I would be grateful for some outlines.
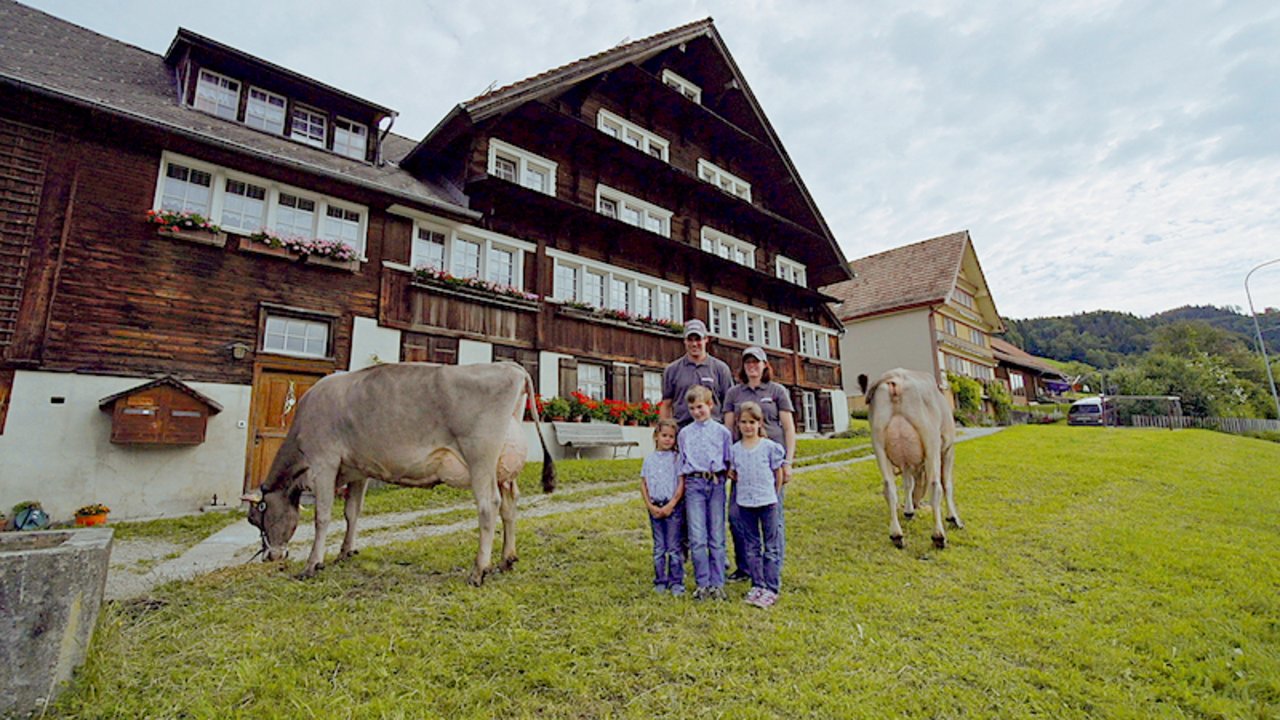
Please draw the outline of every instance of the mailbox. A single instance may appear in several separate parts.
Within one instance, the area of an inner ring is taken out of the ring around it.
[[[223,410],[219,404],[175,378],[165,377],[100,400],[100,409],[112,415],[111,443],[119,444],[156,445],[196,445],[204,442],[208,417]]]

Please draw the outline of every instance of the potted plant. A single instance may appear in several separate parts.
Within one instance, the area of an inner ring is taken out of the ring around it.
[[[12,507],[12,516],[6,523],[5,528],[13,530],[39,530],[47,528],[49,524],[49,518],[39,501],[22,501]]]
[[[145,217],[147,222],[157,226],[157,232],[165,236],[218,247],[225,247],[227,236],[218,226],[200,214],[189,211],[162,210],[148,210]]]
[[[587,422],[590,418],[590,411],[591,405],[595,403],[590,398],[580,391],[573,391],[568,400],[570,407],[569,413],[567,417],[579,422]]]
[[[545,415],[552,421],[564,421],[571,416],[571,406],[569,401],[564,398],[558,397],[554,397],[545,402]]]
[[[99,503],[95,503],[78,508],[75,512],[75,521],[77,526],[91,526],[105,524],[110,508],[103,504]]]

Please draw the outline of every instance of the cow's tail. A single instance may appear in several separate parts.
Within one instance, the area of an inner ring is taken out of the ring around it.
[[[531,376],[525,371],[526,408],[532,415],[535,427],[544,455],[542,477],[542,485],[544,493],[554,492],[556,481],[556,473],[553,459],[551,455],[541,427],[540,414],[537,406],[535,390]]]

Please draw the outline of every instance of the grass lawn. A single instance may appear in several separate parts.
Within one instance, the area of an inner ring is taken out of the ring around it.
[[[648,527],[635,505],[520,521],[521,566],[475,590],[464,583],[476,547],[472,532],[373,549],[304,583],[268,564],[242,566],[159,589],[149,602],[105,607],[87,666],[53,711],[55,717],[191,717],[602,718],[606,717],[1265,718],[1280,716],[1280,445],[1205,431],[1130,431],[1042,426],[1013,428],[957,447],[957,501],[968,528],[951,532],[951,548],[934,551],[925,521],[906,523],[906,550],[892,548],[874,462],[803,474],[789,490],[787,559],[782,600],[770,612],[731,603],[693,603],[651,593]]]

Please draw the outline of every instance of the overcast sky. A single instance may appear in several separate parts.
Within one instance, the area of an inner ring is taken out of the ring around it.
[[[395,132],[422,137],[455,105],[494,84],[506,84],[630,40],[711,16],[849,260],[956,230],[969,229],[998,308],[1006,318],[1026,318],[1107,309],[1146,315],[1188,304],[1247,306],[1243,282],[1250,267],[1280,257],[1280,4],[1272,0],[1225,2],[817,2],[674,0],[623,3],[600,0],[541,2],[396,0],[362,3],[307,0],[188,2],[29,0],[32,5],[111,37],[163,54],[179,25],[399,111]],[[1254,273],[1250,285],[1256,307],[1280,306],[1279,263]]]

